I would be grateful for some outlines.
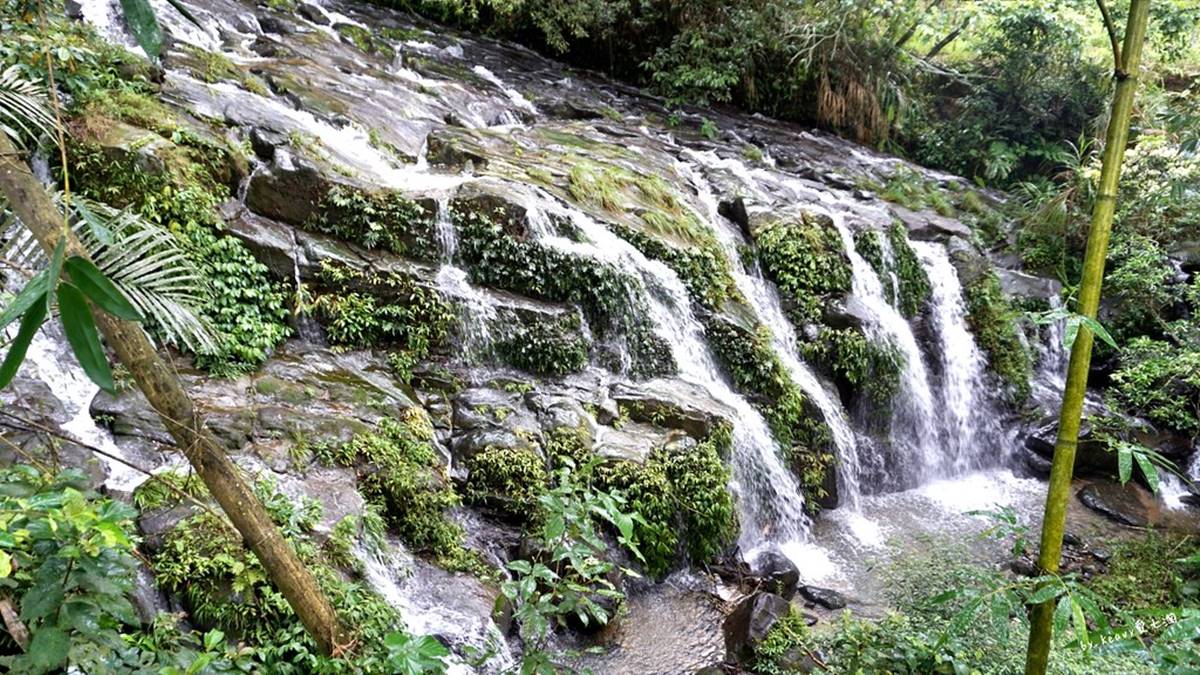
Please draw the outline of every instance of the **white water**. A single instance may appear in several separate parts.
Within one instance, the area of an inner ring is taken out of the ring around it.
[[[432,635],[446,638],[453,646],[465,651],[487,656],[481,670],[471,667],[460,657],[452,655],[447,660],[445,673],[449,675],[467,675],[481,672],[490,673],[511,672],[516,660],[494,621],[453,609],[432,599],[429,588],[413,579],[411,569],[404,569],[414,563],[394,554],[386,543],[384,552],[374,553],[356,545],[355,554],[364,564],[366,580],[375,591],[400,612],[407,632],[414,636]]]
[[[903,360],[898,391],[892,402],[891,430],[889,436],[892,447],[892,465],[883,467],[888,476],[859,476],[859,484],[890,488],[915,486],[926,476],[926,468],[941,465],[941,451],[937,443],[934,401],[927,367],[911,327],[908,322],[886,298],[882,284],[876,272],[856,250],[852,233],[841,215],[835,212],[829,214],[842,239],[843,246],[850,260],[853,274],[852,289],[848,305],[851,312],[864,320],[864,329],[869,339],[878,344],[892,345],[899,350]]]
[[[996,463],[988,461],[988,455],[997,452],[998,416],[990,413],[990,402],[983,395],[986,390],[985,368],[986,360],[967,328],[966,308],[957,274],[943,246],[935,243],[913,241],[911,246],[923,264],[931,284],[930,316],[939,339],[940,370],[939,407],[940,413],[939,436],[942,452],[938,465],[925,468],[932,477],[945,478]]]
[[[435,278],[438,290],[457,301],[459,305],[459,326],[464,354],[471,360],[485,355],[493,342],[492,326],[497,317],[497,304],[494,298],[479,288],[470,284],[467,272],[452,262],[458,247],[457,232],[451,218],[448,197],[441,197],[437,203],[437,213],[435,217],[435,233],[441,248],[442,261]]]
[[[704,339],[703,327],[694,315],[689,293],[677,274],[660,262],[650,260],[630,244],[587,215],[538,193],[526,192],[526,203],[537,239],[546,245],[603,261],[625,271],[644,285],[652,324],[656,332],[669,343],[678,366],[678,378],[701,387],[713,398],[736,411],[733,433],[732,467],[740,514],[742,548],[749,551],[768,541],[781,542],[804,540],[807,530],[804,502],[796,477],[783,463],[781,454],[762,415],[730,387]],[[553,234],[545,215],[554,214],[570,219],[588,241],[575,242]]]
[[[489,69],[481,65],[475,65],[472,70],[479,76],[498,87],[514,104],[532,114],[537,115],[539,110],[522,94],[509,86]],[[519,119],[514,122],[519,124]]]

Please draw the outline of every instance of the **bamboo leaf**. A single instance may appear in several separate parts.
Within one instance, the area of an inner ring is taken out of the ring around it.
[[[151,61],[156,61],[161,51],[162,43],[162,33],[153,9],[148,0],[121,0],[125,21],[134,37]]]
[[[1132,474],[1133,456],[1132,448],[1126,443],[1122,443],[1117,447],[1118,457],[1118,471],[1121,484],[1126,484],[1130,479]]]
[[[1159,490],[1159,485],[1160,481],[1157,469],[1147,455],[1141,452],[1136,452],[1132,454],[1152,491],[1157,494]]]
[[[1117,348],[1117,344],[1111,335],[1101,323],[1093,318],[1080,315],[1080,322],[1098,337],[1112,348]]]
[[[35,297],[24,314],[17,335],[12,342],[4,360],[0,365],[0,389],[7,387],[15,376],[33,338],[45,319],[48,311],[45,292],[40,296]]]
[[[199,28],[204,29],[204,27],[188,9],[178,0],[167,0],[167,2],[189,21]]]
[[[0,315],[0,331],[22,316],[31,305],[42,298],[47,289],[48,274],[44,269],[29,280],[24,287],[13,299]]]
[[[1071,606],[1071,615],[1073,627],[1077,638],[1081,646],[1087,646],[1089,643],[1088,631],[1086,621],[1080,604],[1072,598],[1070,602]]]
[[[71,284],[64,282],[57,289],[60,317],[66,337],[81,366],[90,379],[104,390],[111,393],[115,391],[112,375],[106,356],[100,343],[97,329],[86,299],[81,291]]]
[[[73,256],[64,263],[73,284],[101,309],[122,319],[133,321],[142,321],[141,315],[130,303],[119,289],[90,261],[78,256]]]

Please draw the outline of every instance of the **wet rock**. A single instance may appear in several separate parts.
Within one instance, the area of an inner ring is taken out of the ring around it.
[[[602,427],[598,428],[594,446],[595,454],[606,459],[623,460],[644,463],[654,449],[668,443],[673,437],[671,432],[649,425],[637,423],[627,423],[620,428]]]
[[[1008,565],[1012,572],[1018,575],[1032,578],[1039,576],[1039,571],[1036,563],[1030,556],[1019,556]]]
[[[1002,290],[1008,295],[1015,298],[1024,298],[1044,300],[1053,297],[1057,297],[1061,291],[1062,285],[1058,280],[1049,278],[1036,276],[1019,271],[997,266],[993,268],[1000,282]]]
[[[168,508],[162,508],[142,513],[137,520],[138,529],[142,536],[141,550],[152,555],[161,549],[166,535],[172,529],[181,521],[201,511],[200,507],[188,502],[177,504]]]
[[[1095,548],[1089,552],[1091,556],[1101,563],[1108,563],[1112,558],[1112,554],[1108,549],[1100,548]]]
[[[313,163],[282,148],[276,148],[275,153],[275,162],[265,169],[256,171],[250,182],[246,195],[246,205],[254,212],[272,219],[296,225],[302,225],[314,214],[320,201],[332,186],[332,181]]]
[[[292,228],[286,225],[257,215],[246,209],[238,209],[234,217],[226,219],[228,232],[242,241],[258,260],[267,266],[272,275],[279,279],[292,279],[296,269],[296,257],[299,251]]]
[[[1200,508],[1200,494],[1190,493],[1180,497],[1180,502],[1195,508]]]
[[[750,229],[750,219],[743,198],[739,196],[733,198],[719,203],[718,208],[718,213],[725,218],[738,225],[742,232],[748,239],[752,237]]]
[[[1075,476],[1093,476],[1103,478],[1115,477],[1117,470],[1117,455],[1107,449],[1107,445],[1093,437],[1093,426],[1085,420],[1081,425],[1074,470]],[[1033,430],[1025,439],[1025,447],[1041,458],[1049,460],[1053,457],[1058,425],[1055,419]]]
[[[297,13],[306,19],[318,25],[329,25],[330,19],[321,8],[315,5],[307,3],[302,3],[297,6]]]
[[[268,15],[259,15],[258,22],[263,32],[284,35],[294,32],[293,27],[276,17]]]
[[[808,585],[799,586],[799,593],[808,601],[826,609],[833,610],[841,609],[846,607],[847,602],[844,596],[840,593],[836,591]]]
[[[970,238],[972,233],[969,227],[960,221],[929,211],[916,212],[895,204],[889,204],[890,210],[908,229],[911,238],[918,240],[944,241],[951,237],[957,237]]]
[[[761,587],[768,592],[790,599],[796,594],[800,576],[798,568],[789,558],[778,551],[771,549],[759,554],[751,564],[752,573],[760,580]]]
[[[758,592],[741,601],[726,619],[723,626],[725,637],[727,659],[737,662],[746,663],[752,662],[758,647],[778,621],[787,616],[791,604],[781,596],[766,592]]]
[[[653,380],[636,384],[620,383],[612,387],[610,394],[621,410],[632,420],[672,429],[678,429],[699,440],[707,438],[717,425],[734,417],[734,411],[713,399],[700,387],[676,380]]]
[[[487,166],[488,157],[481,149],[477,148],[462,134],[451,133],[450,130],[441,130],[428,135],[426,157],[430,165],[461,171],[469,167],[476,171],[481,170]]]
[[[1077,493],[1078,499],[1086,506],[1115,522],[1131,526],[1144,527],[1151,523],[1150,510],[1155,499],[1145,489],[1132,482],[1122,485],[1105,481],[1097,481],[1086,486]]]
[[[277,148],[284,146],[289,142],[285,134],[277,130],[259,126],[251,128],[249,136],[251,147],[257,156],[264,161],[273,161]]]

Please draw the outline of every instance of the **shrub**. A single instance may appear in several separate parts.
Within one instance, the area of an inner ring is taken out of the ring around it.
[[[1143,416],[1155,424],[1194,437],[1200,435],[1200,349],[1179,346],[1145,337],[1138,337],[1131,341],[1121,352],[1119,368],[1113,375],[1115,397],[1124,409],[1134,414]]]
[[[582,333],[578,314],[572,313],[567,320],[555,323],[544,321],[518,327],[513,334],[496,344],[495,348],[500,357],[513,366],[536,374],[560,376],[582,370],[588,363],[589,343]]]
[[[478,453],[467,461],[468,476],[464,491],[466,500],[471,503],[487,505],[518,521],[526,522],[536,517],[538,498],[548,487],[548,477],[545,461],[536,450],[525,448],[507,448],[491,446]]]
[[[382,248],[398,254],[435,262],[439,257],[434,230],[434,215],[425,206],[393,192],[369,192],[336,184],[320,200],[317,210],[306,226],[362,245],[368,249]]]

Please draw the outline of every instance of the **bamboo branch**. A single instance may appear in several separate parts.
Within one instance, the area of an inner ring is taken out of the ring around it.
[[[1114,69],[1117,74],[1118,78],[1122,79],[1125,74],[1121,48],[1111,16],[1104,0],[1096,0],[1107,33],[1109,38],[1114,59]]]

